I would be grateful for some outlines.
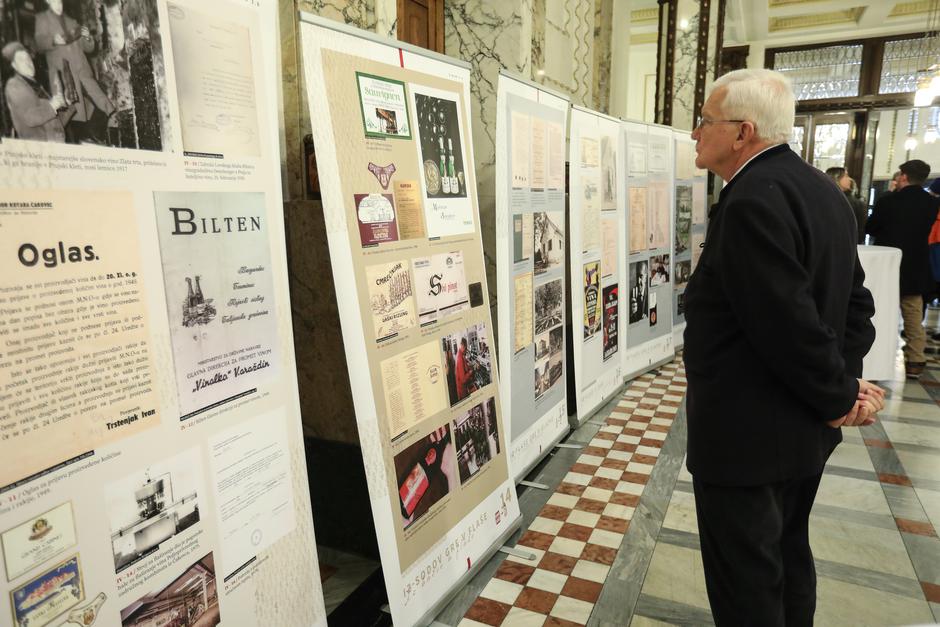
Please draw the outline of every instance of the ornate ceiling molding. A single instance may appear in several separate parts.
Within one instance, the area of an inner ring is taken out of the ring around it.
[[[771,17],[768,21],[768,31],[773,33],[783,31],[841,24],[857,24],[866,7],[856,7],[850,9],[821,13],[782,17]]]
[[[650,7],[652,8],[639,9],[631,11],[631,25],[639,25],[649,23],[655,24],[658,20],[658,15],[659,11],[658,7]]]
[[[917,0],[919,1],[903,2],[897,3],[893,8],[889,14],[889,17],[900,17],[927,13],[930,9],[933,2],[930,0]]]

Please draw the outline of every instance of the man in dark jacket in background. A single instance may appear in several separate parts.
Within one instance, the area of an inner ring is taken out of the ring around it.
[[[862,360],[874,340],[872,295],[863,286],[864,275],[857,257],[855,219],[840,190],[787,146],[796,106],[788,78],[771,70],[738,70],[716,79],[692,137],[696,140],[696,166],[708,169],[728,182],[711,212],[704,250],[685,291],[686,321],[684,357],[687,371],[688,467],[692,475],[707,591],[716,625],[812,625],[816,602],[816,579],[808,529],[809,516],[826,461],[841,439],[840,427],[869,424],[883,404],[883,390],[861,379]]]
[[[880,198],[875,205],[865,231],[872,236],[876,245],[900,248],[902,252],[900,272],[900,304],[904,326],[905,345],[904,349],[906,374],[910,378],[918,379],[925,367],[925,354],[926,334],[923,324],[923,296],[932,293],[934,285],[929,263],[928,237],[938,212],[938,201],[922,188],[930,172],[930,166],[922,160],[910,160],[901,165],[896,191]]]

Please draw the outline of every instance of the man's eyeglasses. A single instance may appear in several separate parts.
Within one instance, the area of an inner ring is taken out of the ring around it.
[[[695,129],[699,129],[705,126],[723,123],[742,123],[747,120],[734,119],[724,120],[711,120],[705,117],[699,116],[696,124]]]

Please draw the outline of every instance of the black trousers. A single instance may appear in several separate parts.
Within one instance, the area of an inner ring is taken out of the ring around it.
[[[812,625],[816,602],[816,576],[808,529],[809,517],[821,478],[821,473],[813,476],[760,486],[734,487],[716,486],[694,479],[693,483],[706,586],[714,620],[717,626],[795,627]]]

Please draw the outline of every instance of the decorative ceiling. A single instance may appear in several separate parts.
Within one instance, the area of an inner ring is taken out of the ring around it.
[[[725,45],[760,44],[770,47],[844,40],[924,31],[932,10],[936,10],[939,0],[727,0],[725,38]]]

